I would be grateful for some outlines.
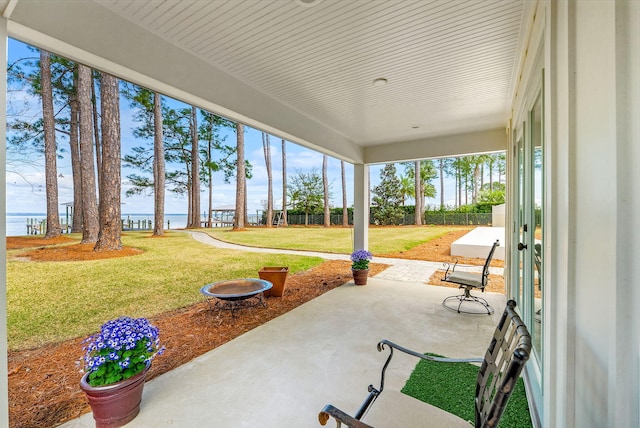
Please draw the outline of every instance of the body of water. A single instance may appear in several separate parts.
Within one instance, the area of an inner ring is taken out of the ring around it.
[[[46,214],[42,213],[7,213],[6,218],[6,236],[18,236],[27,235],[27,224],[37,224],[46,219]],[[167,222],[169,222],[169,228],[174,229],[185,228],[187,219],[186,214],[165,214],[165,230],[167,227]],[[123,214],[122,219],[126,221],[130,220],[135,223],[139,220],[153,221],[153,214]],[[60,213],[60,217],[63,224],[66,220],[65,213]]]

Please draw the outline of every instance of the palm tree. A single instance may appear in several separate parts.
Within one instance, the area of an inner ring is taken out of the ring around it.
[[[405,206],[405,200],[410,197],[414,197],[415,193],[414,189],[415,189],[413,181],[409,175],[405,175],[399,177],[400,184],[400,188],[402,196],[402,205]]]
[[[102,170],[100,174],[99,235],[93,251],[122,250],[121,237],[121,202],[120,198],[121,192],[121,159],[119,99],[118,80],[114,77],[105,73],[100,73],[101,79],[101,113],[102,141],[101,166]]]
[[[44,153],[45,157],[46,200],[47,218],[46,233],[45,238],[55,238],[61,234],[60,221],[58,211],[58,194],[57,171],[57,164],[56,160],[57,152],[55,134],[55,123],[53,105],[53,98],[51,78],[51,59],[49,51],[40,50],[41,96],[43,108]]]
[[[235,220],[233,230],[245,230],[246,206],[246,176],[244,152],[244,125],[240,123],[236,123],[237,149],[236,147],[237,155],[236,189],[236,199]]]
[[[82,235],[82,239],[81,243],[96,243],[99,229],[98,220],[98,214],[96,196],[95,166],[93,152],[93,134],[92,117],[91,84],[92,74],[91,69],[79,63],[78,68],[78,91],[79,113],[79,122],[80,136],[79,140],[82,182],[82,214],[83,218]]]
[[[498,173],[498,183],[502,183],[502,176],[506,174],[506,155],[504,152],[497,155],[496,165]]]

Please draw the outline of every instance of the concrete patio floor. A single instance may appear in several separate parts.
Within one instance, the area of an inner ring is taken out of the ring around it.
[[[485,292],[485,297],[496,310],[494,315],[466,315],[448,311],[440,305],[444,297],[457,293],[457,289],[431,286],[418,282],[394,281],[372,277],[367,286],[356,286],[349,282],[147,383],[144,390],[140,414],[127,427],[319,427],[317,415],[324,405],[330,403],[353,414],[367,394],[367,386],[371,383],[378,386],[381,367],[388,354],[376,351],[376,342],[385,338],[412,349],[455,357],[474,357],[483,355],[506,302],[504,295]],[[415,366],[417,359],[396,352],[389,369],[385,389],[400,389]],[[91,413],[62,425],[66,428],[94,427]],[[426,426],[424,416],[416,415],[415,427]]]

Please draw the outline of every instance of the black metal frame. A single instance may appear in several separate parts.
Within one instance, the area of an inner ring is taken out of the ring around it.
[[[531,339],[527,328],[522,320],[515,310],[516,304],[515,300],[509,300],[498,324],[484,358],[469,358],[457,359],[429,356],[408,349],[386,340],[379,342],[376,349],[381,352],[388,346],[390,353],[382,369],[380,388],[369,385],[367,396],[354,417],[349,415],[332,405],[325,406],[318,416],[321,425],[325,425],[331,417],[335,420],[338,428],[343,424],[347,427],[356,428],[374,428],[360,420],[368,411],[384,389],[385,372],[393,356],[394,349],[421,359],[438,362],[467,363],[482,362],[478,375],[476,389],[475,428],[482,428],[496,427],[502,415],[517,381],[529,357],[531,350]]]
[[[218,316],[223,310],[227,310],[231,311],[232,319],[236,319],[236,312],[241,309],[246,308],[251,308],[259,306],[265,308],[268,306],[264,297],[264,291],[259,293],[242,299],[224,299],[215,297],[205,296],[204,297],[212,311],[218,311]]]
[[[442,305],[448,309],[460,313],[477,314],[479,313],[465,310],[461,310],[462,304],[466,302],[473,303],[478,303],[484,307],[489,316],[495,311],[484,298],[470,294],[473,288],[480,289],[483,293],[488,281],[490,264],[496,249],[500,244],[498,239],[493,244],[485,263],[481,274],[465,273],[467,276],[472,275],[480,279],[481,286],[475,285],[465,280],[466,278],[455,275],[455,268],[457,265],[457,260],[453,266],[446,264],[447,269],[444,276],[443,281],[459,284],[459,288],[464,288],[464,293],[460,295],[449,296],[443,300]],[[457,307],[455,308],[447,304],[452,301],[457,301]]]

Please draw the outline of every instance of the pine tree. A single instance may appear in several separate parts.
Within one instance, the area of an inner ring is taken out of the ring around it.
[[[236,126],[237,148],[236,199],[235,222],[232,230],[245,230],[246,208],[246,178],[244,150],[244,125],[239,122]]]
[[[373,190],[374,195],[373,202],[376,206],[373,212],[373,217],[376,224],[385,225],[390,225],[399,224],[403,216],[403,211],[401,207],[402,199],[401,183],[396,174],[396,168],[393,163],[389,163],[381,170],[380,175],[381,180],[379,185],[375,186]]]
[[[102,132],[100,161],[99,200],[99,236],[93,251],[109,251],[122,249],[121,238],[121,144],[120,132],[119,85],[118,79],[106,73],[101,73],[101,106],[102,118],[101,122]]]

